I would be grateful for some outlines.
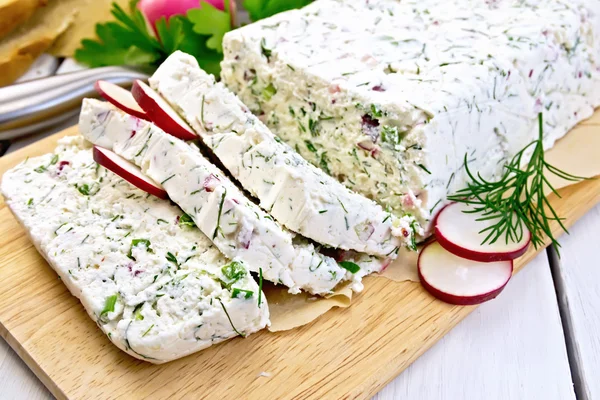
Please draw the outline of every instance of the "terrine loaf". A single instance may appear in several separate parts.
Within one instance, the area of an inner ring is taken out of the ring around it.
[[[312,244],[282,227],[269,215],[252,202],[216,167],[207,160],[193,144],[188,144],[166,133],[151,123],[126,114],[109,104],[85,98],[80,118],[80,131],[85,138],[98,145],[111,149],[124,158],[139,166],[146,175],[163,186],[171,199],[181,207],[213,242],[222,253],[231,258],[245,261],[252,272],[261,272],[265,279],[288,286],[293,294],[302,290],[317,294],[329,294],[341,280],[354,280],[360,289],[360,278],[378,263],[371,262],[364,264],[368,270],[353,273],[343,268],[331,257],[323,255]]]
[[[267,302],[243,262],[227,260],[197,228],[182,224],[182,210],[167,201],[148,195],[94,162],[90,145],[80,137],[63,138],[54,153],[24,161],[3,176],[1,189],[7,204],[26,229],[34,244],[73,294],[78,297],[90,316],[116,346],[134,357],[154,363],[161,363],[182,357],[238,335],[246,336],[263,328],[270,322]]]
[[[409,217],[399,219],[387,212],[378,204],[350,190],[318,168],[309,163],[271,132],[235,95],[200,68],[195,58],[182,52],[176,52],[167,59],[150,79],[150,83],[192,127],[235,179],[259,201],[261,207],[287,228],[317,242],[331,247],[361,252],[384,257],[395,256],[402,243],[412,245],[414,219]]]
[[[282,139],[315,165],[319,165],[353,190],[377,201],[398,215],[413,214],[425,228],[433,213],[443,205],[448,194],[466,186],[465,160],[471,169],[490,179],[500,171],[505,162],[538,136],[538,113],[544,113],[544,146],[548,148],[578,122],[590,116],[600,102],[600,2],[596,0],[483,1],[479,0],[318,0],[301,10],[290,11],[228,33],[224,40],[225,59],[222,65],[222,79],[229,88]]]

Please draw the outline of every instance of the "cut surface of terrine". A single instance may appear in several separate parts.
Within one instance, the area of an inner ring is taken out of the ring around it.
[[[149,80],[150,84],[171,104],[192,127],[235,179],[259,201],[262,208],[268,212],[280,223],[289,229],[317,242],[331,247],[362,252],[383,257],[393,256],[403,242],[410,244],[413,236],[410,217],[399,220],[373,201],[351,191],[320,169],[310,164],[276,136],[229,90],[200,68],[195,58],[182,52],[175,52],[163,63]]]
[[[360,257],[359,267],[364,262],[364,268],[354,274],[343,268],[331,257],[324,255],[312,244],[282,227],[271,216],[249,200],[221,171],[207,160],[193,144],[188,144],[166,133],[151,123],[126,114],[107,103],[85,98],[80,119],[80,131],[85,138],[98,145],[111,149],[124,158],[139,166],[147,176],[162,184],[171,199],[181,207],[226,256],[244,261],[253,272],[261,271],[265,279],[288,286],[293,294],[301,290],[316,294],[325,294],[331,292],[337,284],[344,280],[355,281],[357,291],[362,287],[360,280],[365,274],[379,270],[374,257]]]
[[[134,357],[154,363],[161,363],[185,356],[237,335],[245,336],[266,327],[270,318],[264,293],[259,306],[259,287],[242,262],[227,260],[198,229],[182,224],[182,210],[167,201],[148,195],[94,162],[90,144],[79,137],[62,138],[55,153],[25,160],[3,176],[1,189],[7,204],[26,229],[32,241],[74,296],[78,297],[90,316],[116,346]]]
[[[306,159],[328,171],[350,188],[387,206],[397,215],[414,214],[425,227],[433,213],[443,205],[448,195],[465,186],[465,157],[470,168],[488,178],[499,173],[507,160],[538,136],[538,113],[544,113],[544,145],[548,148],[578,122],[590,116],[600,103],[600,2],[596,0],[401,0],[318,0],[303,9],[287,12],[228,33],[224,40],[225,59],[222,65],[222,79],[229,88],[282,139],[297,150]]]

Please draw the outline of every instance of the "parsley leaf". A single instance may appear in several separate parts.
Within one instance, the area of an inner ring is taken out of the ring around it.
[[[84,39],[81,43],[81,47],[75,51],[75,59],[81,63],[93,67],[98,67],[112,65],[128,65],[152,70],[162,63],[169,55],[178,50],[188,53],[195,57],[202,68],[208,72],[217,75],[221,72],[219,64],[223,57],[222,52],[208,47],[207,41],[212,37],[194,32],[194,25],[186,16],[178,15],[171,16],[168,20],[164,17],[156,22],[156,36],[149,26],[140,10],[136,7],[138,1],[133,1],[128,13],[117,4],[113,3],[112,13],[116,20],[96,25],[96,33],[97,39]],[[229,24],[227,31],[232,28]]]
[[[311,3],[313,0],[244,0],[243,5],[245,9],[249,12],[251,20],[255,21],[269,17],[280,12],[303,7]]]
[[[225,10],[221,11],[209,3],[204,0],[200,2],[201,8],[190,9],[187,13],[187,17],[193,25],[193,31],[199,34],[210,36],[206,42],[207,48],[223,53],[222,41],[225,34],[232,29],[231,22],[231,18],[228,1],[223,1]]]
[[[136,66],[151,65],[161,62],[166,56],[159,41],[151,33],[144,17],[139,9],[134,5],[138,2],[133,2],[129,14],[115,2],[111,11],[116,21],[96,25],[96,33],[98,40],[85,39],[81,42],[82,47],[75,52],[75,57],[78,61],[91,67],[95,67],[111,65],[129,65]]]

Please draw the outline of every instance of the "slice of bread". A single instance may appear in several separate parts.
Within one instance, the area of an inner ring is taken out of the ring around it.
[[[28,20],[38,8],[45,6],[49,0],[0,0],[0,39],[4,37],[18,26]]]
[[[112,3],[117,3],[125,10],[129,10],[129,0],[79,0],[77,5],[79,12],[77,18],[67,31],[58,38],[49,51],[52,54],[59,57],[70,57],[74,55],[76,49],[80,47],[81,40],[85,38],[96,38],[95,30],[96,24],[116,20],[110,12],[112,8]]]
[[[0,41],[0,87],[11,84],[29,68],[36,58],[48,49],[60,34],[64,32],[74,21],[77,13],[76,5],[80,0],[62,0],[58,1],[51,1],[47,6],[37,10],[31,18],[14,30]]]

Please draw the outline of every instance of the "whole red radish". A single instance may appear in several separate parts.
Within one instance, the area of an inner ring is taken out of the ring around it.
[[[156,21],[163,17],[169,18],[174,15],[185,15],[189,9],[200,7],[201,0],[141,0],[138,4],[139,8],[153,26],[155,26]],[[220,10],[224,9],[224,0],[204,0]],[[230,5],[235,6],[235,2],[231,0]],[[235,9],[230,7],[233,15]]]

